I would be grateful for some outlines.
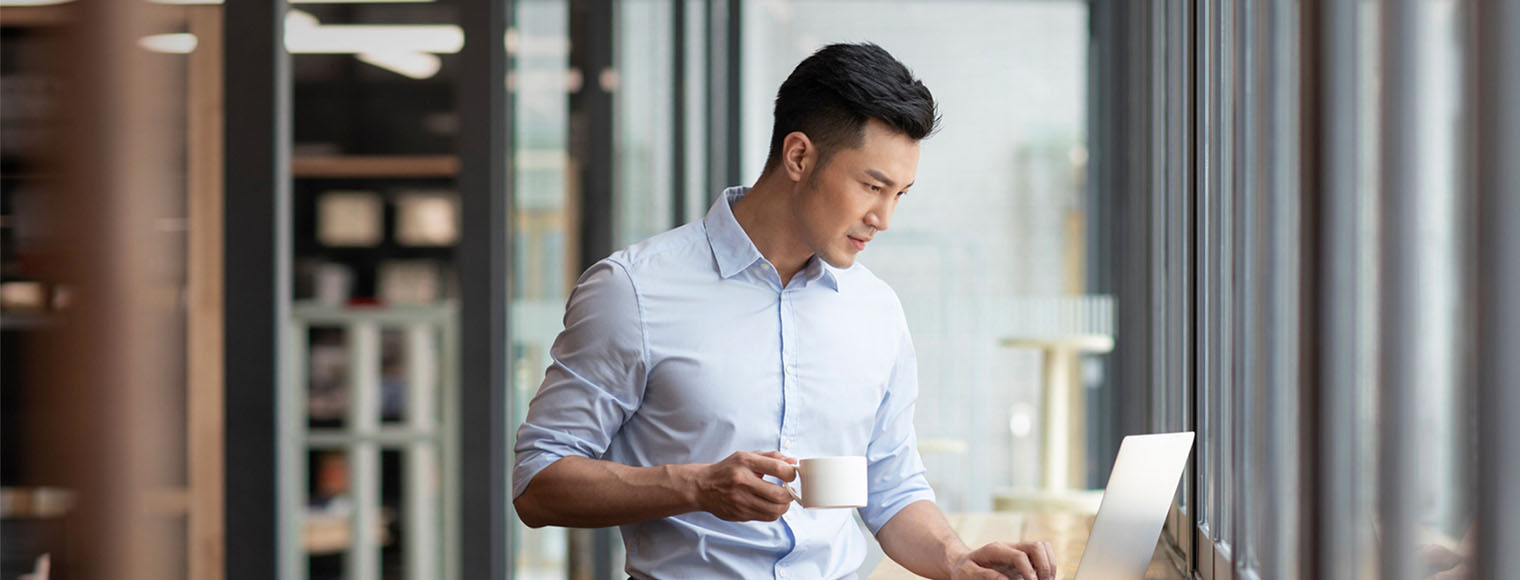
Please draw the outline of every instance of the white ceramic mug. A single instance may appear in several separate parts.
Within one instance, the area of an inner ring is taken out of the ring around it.
[[[839,457],[823,457],[802,459],[797,467],[801,493],[789,485],[791,492],[805,508],[853,508],[866,506],[868,496],[866,459],[861,456],[843,456]]]

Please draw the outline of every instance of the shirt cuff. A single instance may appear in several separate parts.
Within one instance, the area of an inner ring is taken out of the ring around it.
[[[550,465],[565,456],[535,449],[519,453],[512,475],[513,501],[522,494],[535,476]]]
[[[863,521],[874,535],[904,508],[919,501],[928,501],[932,503],[936,501],[935,493],[920,476],[909,482],[904,482],[905,489],[891,493],[889,497],[882,503],[858,509]]]

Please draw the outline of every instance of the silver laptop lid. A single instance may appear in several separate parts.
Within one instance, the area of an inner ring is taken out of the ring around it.
[[[1076,575],[1076,580],[1133,580],[1143,578],[1151,560],[1194,441],[1194,432],[1127,436],[1122,442]]]

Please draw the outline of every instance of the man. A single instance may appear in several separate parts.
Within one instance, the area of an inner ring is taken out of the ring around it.
[[[868,505],[858,511],[889,557],[918,574],[935,578],[1054,578],[1053,554],[1047,542],[993,543],[972,551],[949,528],[926,481],[911,419],[918,392],[915,355],[901,306],[890,288],[854,260],[875,235],[886,230],[899,201],[915,181],[920,141],[936,130],[936,106],[928,89],[884,49],[867,44],[827,46],[799,64],[778,92],[770,151],[765,171],[753,187],[727,189],[704,219],[648,239],[601,261],[584,273],[572,295],[547,375],[519,431],[513,482],[517,513],[528,526],[622,527],[630,575],[639,578],[836,578],[856,575],[866,547],[848,510],[801,508],[782,484],[796,479],[796,457],[865,455],[869,482]]]

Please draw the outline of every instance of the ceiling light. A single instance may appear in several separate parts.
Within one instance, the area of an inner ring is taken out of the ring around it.
[[[463,47],[464,37],[462,29],[454,25],[324,25],[312,14],[299,10],[291,10],[286,17],[285,42],[288,52],[302,54],[340,54],[412,52],[443,54],[457,53]]]
[[[310,13],[299,9],[292,9],[287,12],[284,24],[285,25],[287,37],[293,31],[304,31],[316,28],[321,25],[319,19]]]
[[[463,46],[464,36],[461,27],[449,25],[321,25],[309,30],[288,30],[285,41],[287,49],[292,53],[323,53],[332,54],[369,52],[394,50],[446,54],[458,53]]]
[[[371,4],[394,3],[431,3],[437,0],[289,0],[293,4],[345,4],[358,3]],[[223,0],[149,0],[153,3],[169,5],[217,5],[224,4]],[[9,2],[18,0],[0,0],[0,2]],[[36,1],[34,0],[19,0],[23,1]]]
[[[383,68],[414,79],[426,79],[435,76],[441,68],[441,60],[437,55],[421,52],[393,51],[383,51],[379,52],[365,52],[356,54],[357,59],[372,65]]]
[[[459,27],[450,25],[323,25],[316,16],[293,8],[287,14],[285,21],[285,42],[287,50],[292,53],[355,54],[359,60],[415,79],[431,78],[441,70],[441,60],[436,54],[455,54],[463,47],[463,32]],[[186,54],[194,52],[198,39],[191,33],[169,33],[149,36],[139,39],[138,44],[148,50],[161,53]]]
[[[197,37],[190,33],[168,33],[148,36],[139,39],[138,44],[149,51],[173,54],[188,54],[194,51],[198,43]]]

